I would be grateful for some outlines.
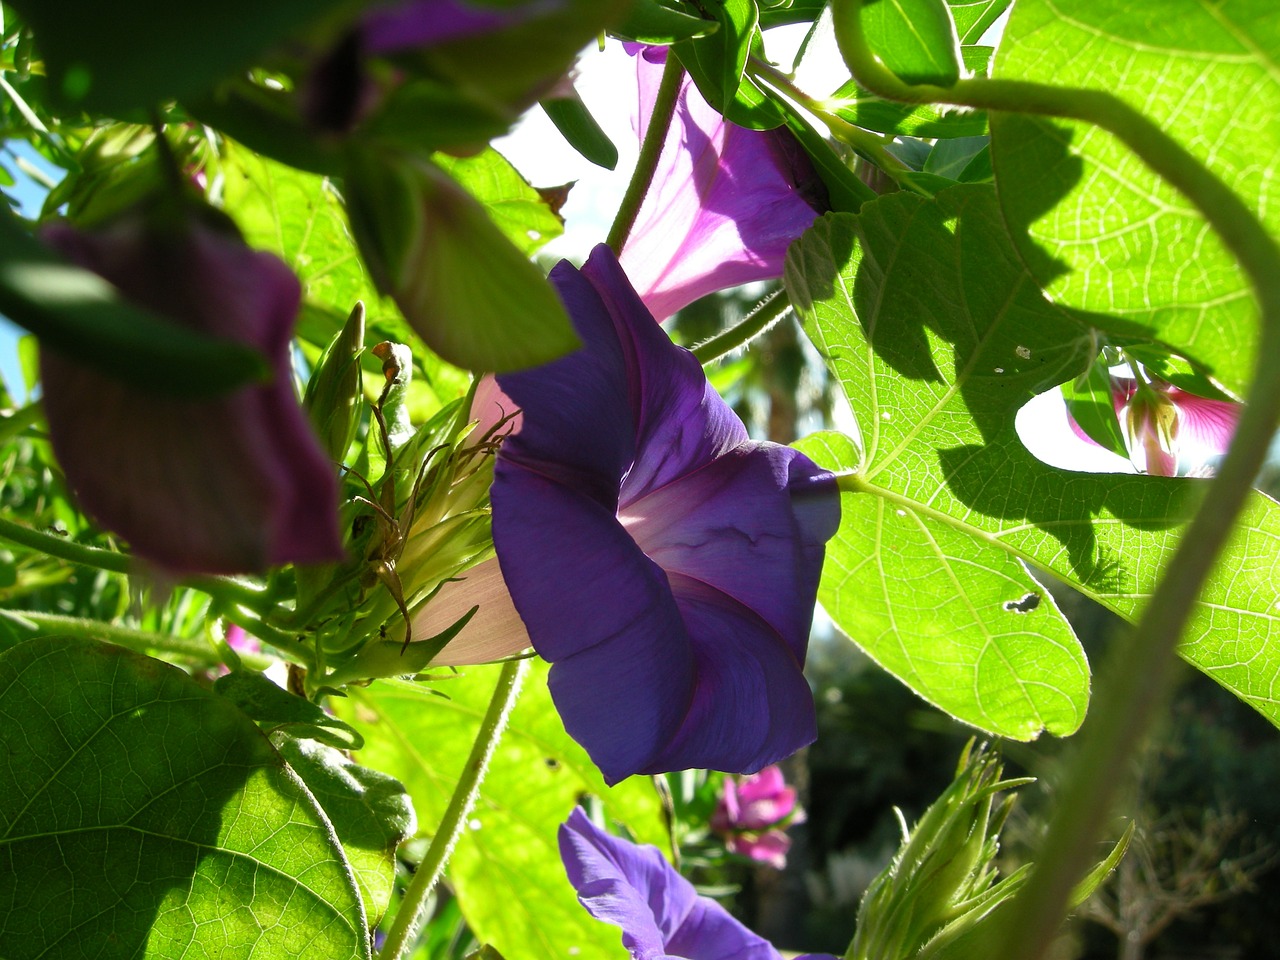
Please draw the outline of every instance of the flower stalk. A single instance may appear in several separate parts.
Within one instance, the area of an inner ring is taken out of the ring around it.
[[[1000,957],[1033,960],[1044,956],[1063,919],[1072,888],[1087,866],[1092,846],[1108,816],[1132,755],[1168,695],[1175,673],[1175,652],[1189,615],[1247,499],[1280,418],[1280,378],[1271,359],[1280,351],[1280,247],[1248,206],[1208,168],[1146,116],[1109,92],[1067,88],[1013,80],[963,79],[948,88],[903,83],[874,56],[860,28],[858,0],[834,0],[833,11],[841,52],[859,84],[881,96],[905,102],[942,103],[999,111],[1046,115],[1090,122],[1117,136],[1160,176],[1190,200],[1220,236],[1250,278],[1260,309],[1262,328],[1253,378],[1234,440],[1214,480],[1128,641],[1120,647],[1098,688],[1082,735],[1082,746],[1067,777],[1035,871],[1015,909],[1019,912]]]
[[[738,349],[745,347],[749,342],[765,332],[790,309],[791,304],[784,290],[778,290],[762,301],[738,323],[692,348],[691,352],[704,366],[714,362]]]
[[[492,699],[483,718],[470,754],[464,765],[447,807],[429,846],[410,883],[379,955],[380,960],[396,960],[407,955],[413,944],[428,899],[442,873],[477,798],[480,784],[517,698],[528,661],[519,659],[505,662],[502,666]]]
[[[629,235],[654,176],[674,113],[684,73],[683,67],[677,57],[668,55],[660,83],[651,118],[642,143],[635,168],[606,241],[616,254],[620,254]]]

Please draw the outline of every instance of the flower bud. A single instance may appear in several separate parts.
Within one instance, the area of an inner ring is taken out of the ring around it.
[[[322,447],[333,462],[341,463],[354,438],[359,424],[362,398],[362,379],[359,358],[362,352],[365,326],[364,304],[357,302],[346,323],[323,352],[307,384],[303,404],[319,437]]]

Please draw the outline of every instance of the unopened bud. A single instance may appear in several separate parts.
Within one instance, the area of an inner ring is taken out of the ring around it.
[[[359,359],[362,352],[365,328],[365,311],[362,303],[357,302],[344,326],[328,345],[318,361],[306,388],[303,403],[323,447],[332,461],[342,462],[355,436],[359,423],[362,398],[362,380]]]

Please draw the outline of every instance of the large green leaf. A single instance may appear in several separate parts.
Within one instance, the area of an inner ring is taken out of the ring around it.
[[[994,675],[1015,675],[1030,684],[1042,676],[1040,656],[1077,664],[1058,673],[1057,690],[1040,691],[1049,701],[1083,707],[1083,659],[1065,647],[1054,616],[1037,620],[1048,598],[1027,614],[1006,602],[1021,602],[1013,569],[995,562],[996,551],[1051,571],[1127,618],[1138,613],[1204,490],[1204,480],[1068,473],[1044,465],[1027,451],[1014,430],[1014,414],[1035,394],[1076,375],[1093,356],[1089,325],[1105,318],[1074,313],[1047,300],[1014,251],[989,185],[950,188],[931,201],[901,193],[865,205],[859,215],[827,215],[792,248],[786,268],[787,289],[812,338],[844,386],[862,435],[862,454],[849,444],[814,444],[811,451],[830,468],[847,471],[845,517],[821,591],[824,604],[846,613],[858,643],[877,643],[877,657],[900,665],[901,675],[922,676],[932,697],[956,678],[957,639],[936,640],[935,617],[964,626],[970,648],[982,648],[973,636],[1004,615],[1008,630],[1042,635],[995,645],[1007,660]],[[1257,494],[1193,614],[1181,649],[1182,655],[1276,722],[1280,722],[1273,677],[1280,666],[1280,625],[1273,610],[1280,514],[1275,502]],[[935,611],[929,591],[913,578],[944,575],[943,558],[963,585],[946,584],[953,601]],[[945,707],[981,727],[973,696]],[[900,576],[877,596],[873,585],[881,567]],[[926,553],[931,534],[941,548]],[[986,606],[966,609],[966,596]]]
[[[592,919],[580,905],[564,873],[557,846],[557,829],[585,793],[602,798],[608,815],[627,824],[639,840],[666,845],[657,795],[648,780],[635,777],[609,789],[583,750],[566,735],[546,686],[546,664],[534,665],[483,783],[476,808],[450,862],[448,875],[475,936],[512,958],[551,956],[624,957],[617,930]],[[411,793],[422,830],[430,832],[442,816],[496,683],[497,667],[469,667],[463,677],[437,686],[449,698],[434,696],[420,685],[382,681],[353,695],[343,714],[365,735],[366,747],[358,754],[360,761],[402,778]]]
[[[1152,173],[1116,137],[1083,124],[1002,114],[992,122],[992,154],[1001,201],[1020,250],[1051,297],[1076,307],[1127,317],[1146,326],[1179,353],[1204,365],[1228,389],[1240,393],[1256,352],[1256,306],[1234,259],[1188,201]],[[1157,6],[1086,0],[1061,5],[1053,0],[1018,0],[996,60],[995,76],[1110,91],[1148,115],[1250,203],[1273,231],[1280,232],[1280,206],[1269,201],[1280,167],[1280,23],[1273,0],[1235,0],[1229,3],[1169,0]]]
[[[435,161],[482,204],[506,236],[525,254],[531,254],[547,242],[561,235],[564,228],[563,220],[552,210],[541,196],[502,154],[490,147],[475,155],[466,157],[454,157],[438,154]]]
[[[0,940],[6,960],[42,957],[246,958],[265,955],[369,958],[368,936],[355,879],[330,826],[306,787],[247,717],[173,667],[105,643],[53,637],[29,640],[0,656],[0,867]]]

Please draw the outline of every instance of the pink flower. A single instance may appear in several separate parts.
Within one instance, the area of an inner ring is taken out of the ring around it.
[[[1064,406],[1056,406],[1058,414],[1050,413],[1046,402],[1039,419],[1065,416],[1068,432],[1062,430],[1054,442],[1059,448],[1052,457],[1043,457],[1026,435],[1021,413],[1019,431],[1040,458],[1067,469],[1084,469],[1094,472],[1136,472],[1165,477],[1188,476],[1211,476],[1230,443],[1240,411],[1239,403],[1203,397],[1151,376],[1142,386],[1133,378],[1111,377],[1112,400],[1128,452],[1130,466],[1119,456],[1098,455],[1105,449],[1082,429]],[[1039,397],[1026,407],[1041,406]]]
[[[141,214],[130,214],[92,232],[58,224],[42,230],[42,238],[74,263],[99,273],[130,299],[181,326],[254,346],[267,357],[275,376],[270,384],[251,384],[218,396],[189,399],[155,396],[139,385],[110,379],[46,347],[40,352],[44,405],[53,447],[70,486],[89,516],[127,539],[135,554],[175,573],[234,573],[258,571],[275,564],[333,562],[344,555],[338,527],[336,474],[316,439],[293,391],[289,349],[301,293],[297,279],[279,258],[249,249],[236,237],[195,220],[161,226]]]
[[[705,294],[741,284],[780,277],[787,247],[828,208],[824,187],[799,143],[785,128],[756,132],[727,121],[705,101],[686,75],[655,174],[619,260],[644,303],[660,322]],[[636,57],[639,89],[637,131],[642,135],[648,125],[666,57],[666,48],[649,46]]]
[[[751,776],[740,778],[726,777],[718,804],[710,822],[712,830],[725,837],[728,848],[733,852],[782,869],[791,843],[784,831],[790,824],[803,822],[804,814],[797,806],[795,789],[787,786],[778,765],[770,765]]]

